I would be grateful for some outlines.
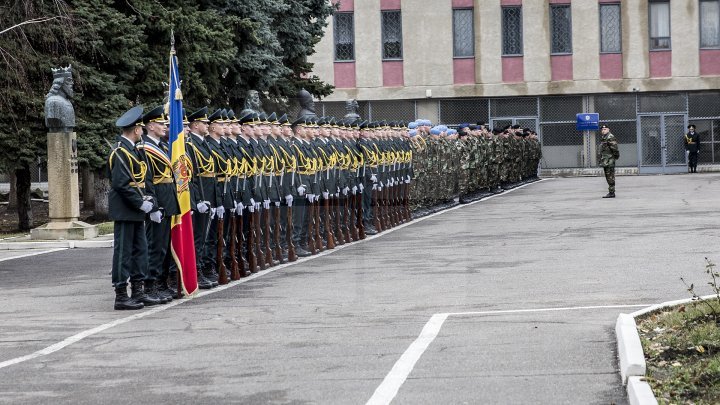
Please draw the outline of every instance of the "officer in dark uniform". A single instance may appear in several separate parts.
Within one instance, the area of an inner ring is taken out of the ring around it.
[[[697,171],[698,156],[700,149],[700,139],[699,135],[695,132],[696,128],[692,123],[688,127],[688,132],[685,136],[684,143],[685,143],[685,147],[688,152],[688,168],[690,173],[696,173]]]
[[[145,229],[146,215],[152,213],[155,221],[160,214],[150,191],[147,187],[147,165],[141,152],[136,149],[135,144],[140,141],[143,131],[142,126],[143,108],[136,105],[117,120],[116,126],[122,128],[122,134],[118,138],[117,146],[113,150],[108,160],[109,175],[111,182],[111,189],[109,193],[109,214],[114,223],[114,248],[112,266],[112,281],[116,294],[114,309],[119,310],[128,310],[140,309],[147,305],[159,304],[159,300],[147,296],[143,290],[143,282],[146,277],[148,256]],[[130,278],[132,294],[129,298],[127,292],[127,282]]]
[[[192,166],[191,195],[191,208],[193,212],[192,216],[198,283],[199,289],[210,289],[217,285],[203,275],[203,267],[205,251],[204,247],[208,231],[211,209],[211,201],[216,202],[216,180],[215,167],[213,158],[205,139],[208,128],[208,108],[204,107],[188,115],[189,127],[190,131],[187,140],[186,151]]]
[[[163,106],[159,106],[144,115],[143,120],[147,134],[143,136],[143,142],[138,145],[144,152],[152,175],[153,190],[162,214],[160,222],[146,221],[146,233],[148,244],[148,273],[145,282],[145,290],[148,295],[158,299],[163,303],[171,301],[174,294],[167,286],[168,272],[163,270],[163,263],[168,260],[170,243],[171,217],[180,213],[176,185],[174,179],[168,144],[164,139],[167,133],[166,120]]]

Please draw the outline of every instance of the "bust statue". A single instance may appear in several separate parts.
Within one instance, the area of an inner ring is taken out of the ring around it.
[[[317,117],[315,110],[314,101],[312,95],[308,91],[303,88],[298,93],[298,97],[301,108],[300,113],[299,111],[297,119],[313,117]]]
[[[243,117],[248,114],[253,113],[261,113],[263,112],[262,108],[259,94],[257,90],[248,90],[245,100],[244,108],[241,112],[239,117]]]
[[[346,101],[346,109],[347,113],[345,116],[346,119],[351,119],[356,120],[361,118],[358,112],[359,110],[359,105],[356,99],[351,99]]]
[[[72,132],[75,126],[75,115],[73,106],[69,99],[73,97],[73,90],[72,65],[65,68],[51,69],[53,73],[53,82],[50,91],[46,96],[45,105],[45,123],[50,132]]]

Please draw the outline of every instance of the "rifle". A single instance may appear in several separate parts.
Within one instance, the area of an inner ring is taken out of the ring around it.
[[[236,219],[234,216],[230,218],[230,230],[229,234],[230,242],[229,247],[230,251],[231,269],[231,280],[236,280],[240,279],[240,274],[238,266],[238,262],[236,256],[237,243],[236,232]]]
[[[281,262],[283,261],[282,256],[282,251],[280,245],[280,235],[281,231],[280,220],[280,206],[276,204],[274,211],[274,222],[275,220],[274,229],[274,247],[273,252],[275,257]]]
[[[229,281],[227,275],[223,258],[224,242],[224,220],[218,217],[217,220],[217,269],[219,278],[218,279],[218,284],[227,284]]]
[[[327,243],[327,249],[333,249],[336,247],[334,238],[333,236],[332,223],[330,219],[330,206],[329,202],[330,198],[328,194],[328,198],[324,199],[324,219],[326,235]]]
[[[288,205],[287,210],[287,218],[286,237],[286,241],[288,248],[288,262],[295,262],[298,258],[296,254],[294,245],[293,244],[293,235],[294,229],[293,216],[292,205]]]
[[[345,239],[344,234],[342,227],[343,223],[342,209],[341,204],[342,206],[342,195],[337,197],[337,201],[334,207],[335,209],[335,231],[336,243],[341,245],[345,243]]]
[[[364,227],[364,220],[363,199],[363,195],[364,191],[362,193],[358,193],[355,197],[356,202],[355,204],[357,208],[357,214],[356,221],[358,232],[358,237],[362,240],[366,238]]]
[[[306,209],[306,216],[309,215],[308,218],[307,244],[310,251],[313,255],[317,253],[316,245],[314,239],[315,227],[314,210],[314,205],[308,202]]]
[[[270,213],[270,209],[263,209],[263,219],[265,223],[264,236],[264,259],[268,267],[273,266],[273,261],[272,250],[270,246],[271,245],[270,240],[270,219],[269,215]]]
[[[324,250],[322,243],[322,239],[320,235],[320,205],[319,200],[316,199],[313,207],[313,211],[315,220],[315,227],[314,242],[317,250],[320,251]]]
[[[248,220],[248,237],[246,242],[247,256],[248,263],[250,272],[253,273],[257,272],[257,267],[258,265],[254,250],[255,246],[255,239],[256,239],[254,222],[254,212],[250,212]]]
[[[380,212],[380,208],[378,199],[378,195],[379,191],[375,187],[372,191],[372,200],[373,216],[373,220],[374,226],[378,232],[382,231],[383,229],[381,225],[380,218],[381,213]]]

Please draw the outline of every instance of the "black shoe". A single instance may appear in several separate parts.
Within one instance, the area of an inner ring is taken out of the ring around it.
[[[298,257],[307,257],[312,255],[307,249],[299,246],[297,248],[296,246],[295,252]]]
[[[377,229],[374,226],[370,225],[366,225],[368,226],[365,226],[365,234],[368,235],[374,235],[378,233]]]
[[[145,294],[152,298],[157,299],[161,304],[165,304],[171,301],[172,299],[160,293],[158,289],[158,283],[154,280],[146,280],[144,283],[144,290]]]
[[[115,288],[116,296],[114,306],[114,310],[136,310],[144,308],[144,304],[128,296],[126,287],[119,287]]]
[[[615,198],[615,193],[613,192],[609,192],[609,193],[602,197],[603,198]]]
[[[197,277],[198,285],[199,289],[209,289],[213,288],[213,286],[211,282],[205,278],[201,270],[197,270]]]
[[[207,269],[203,269],[202,273],[204,277],[207,281],[211,283],[211,288],[216,287],[219,285],[219,277],[217,273],[214,268],[211,268]]]
[[[141,282],[132,282],[131,285],[131,293],[132,293],[131,297],[136,301],[141,302],[146,306],[151,306],[160,304],[160,300],[156,298],[147,295],[144,290],[143,283]]]
[[[177,299],[183,298],[185,296],[184,295],[181,291],[179,295],[178,294],[177,275],[171,272],[168,278],[168,281],[165,286],[166,288],[167,286],[167,292],[170,293],[171,297]]]

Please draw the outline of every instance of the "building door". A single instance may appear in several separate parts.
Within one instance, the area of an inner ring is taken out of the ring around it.
[[[683,140],[687,119],[686,115],[678,114],[662,114],[658,115],[640,115],[638,122],[638,150],[639,172],[643,174],[660,174],[681,173],[687,171],[684,144]]]
[[[491,129],[494,128],[502,129],[504,127],[508,125],[520,125],[521,128],[528,128],[532,130],[537,132],[537,118],[533,117],[504,117],[502,118],[495,118],[491,119]]]

